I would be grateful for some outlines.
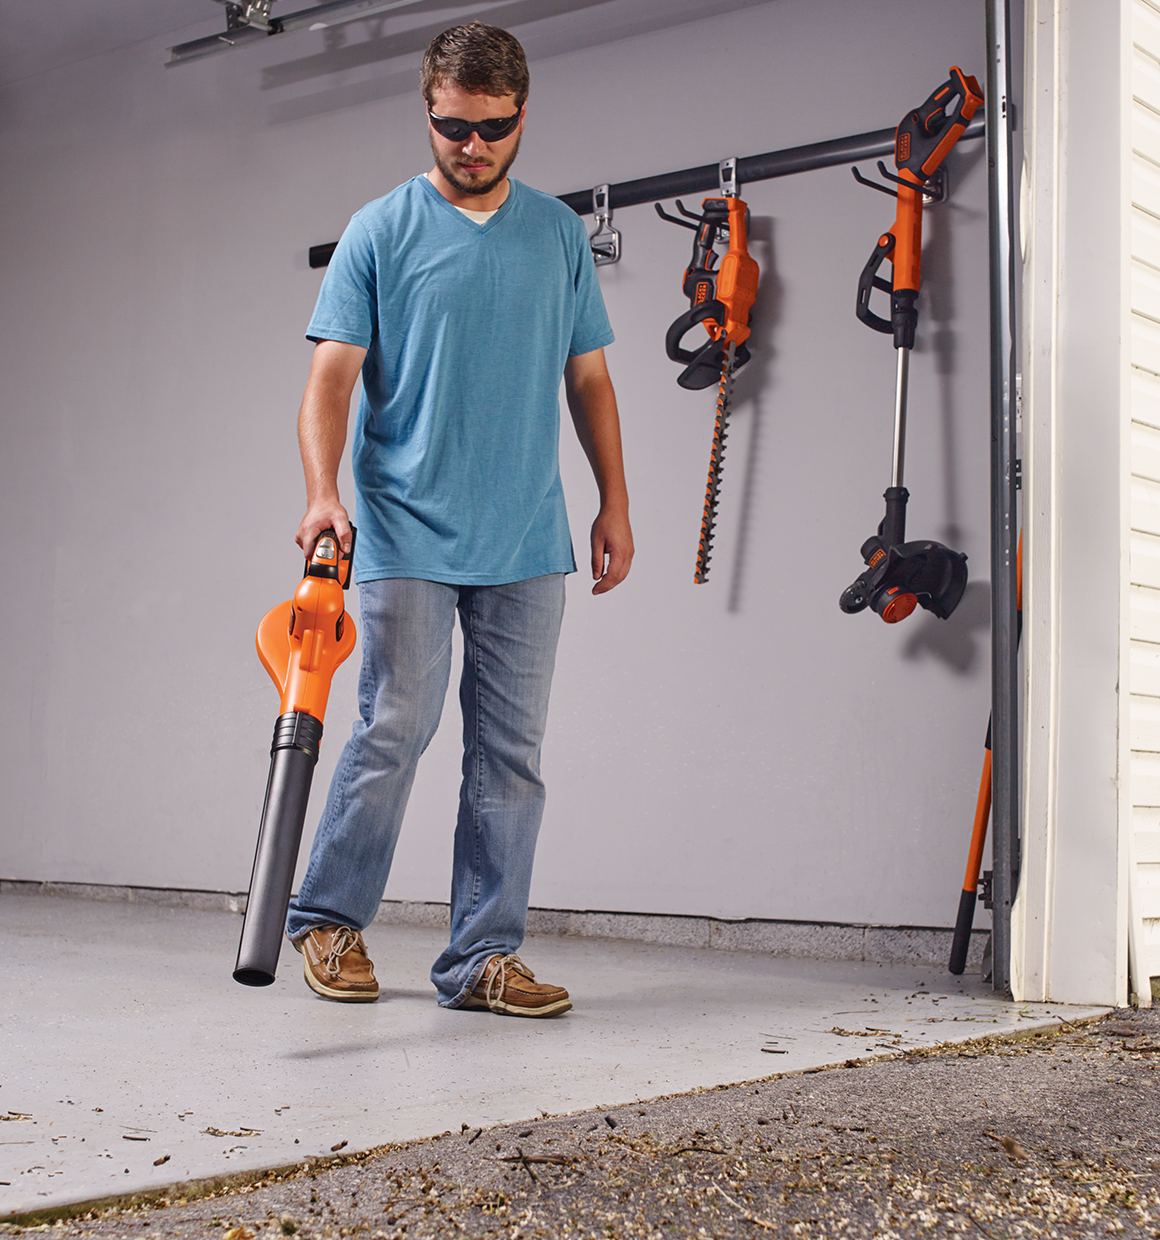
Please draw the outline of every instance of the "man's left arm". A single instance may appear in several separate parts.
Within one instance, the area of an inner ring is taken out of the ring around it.
[[[591,529],[591,562],[594,585],[592,593],[598,595],[611,590],[627,577],[635,551],[628,513],[628,497],[623,464],[619,419],[615,395],[602,348],[570,358],[565,370],[567,400],[577,435],[591,466],[600,495],[600,509]]]

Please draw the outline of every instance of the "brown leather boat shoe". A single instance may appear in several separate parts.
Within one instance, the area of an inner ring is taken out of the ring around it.
[[[572,1005],[567,991],[563,988],[535,982],[533,972],[514,954],[504,956],[494,955],[487,961],[474,988],[459,1007],[466,1008],[487,1008],[496,1013],[524,1017],[549,1017],[571,1010]]]
[[[378,999],[379,987],[360,932],[346,926],[329,924],[316,927],[300,939],[292,940],[294,948],[303,955],[305,980],[311,989],[325,998],[348,1002],[369,1002]]]

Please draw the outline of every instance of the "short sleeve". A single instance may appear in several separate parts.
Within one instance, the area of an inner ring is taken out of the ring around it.
[[[306,335],[311,341],[332,340],[369,348],[377,321],[377,287],[375,254],[368,231],[356,214],[347,226],[331,258]]]
[[[578,217],[574,217],[581,240],[577,255],[574,277],[576,298],[572,337],[569,346],[569,356],[579,356],[612,343],[614,337],[604,303],[586,233]]]

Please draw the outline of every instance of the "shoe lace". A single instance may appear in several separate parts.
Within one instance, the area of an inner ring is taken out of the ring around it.
[[[352,951],[356,951],[361,955],[366,955],[356,933],[350,927],[340,926],[334,935],[329,949],[322,959],[322,963],[329,977],[336,977],[340,973],[341,967],[340,961],[343,956]]]
[[[509,968],[514,972],[522,975],[530,980],[534,980],[534,974],[516,954],[494,957],[491,971],[487,978],[485,988],[485,999],[489,1003],[501,997],[506,987]]]

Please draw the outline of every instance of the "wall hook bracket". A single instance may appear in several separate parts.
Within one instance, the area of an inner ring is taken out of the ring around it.
[[[907,181],[888,171],[883,161],[879,160],[877,166],[881,175],[888,180],[909,189],[917,189],[923,196],[925,201],[929,204],[945,201],[949,193],[946,166],[940,166],[924,184],[920,186],[911,181]],[[893,197],[897,198],[897,191],[873,181],[863,176],[856,167],[851,167],[852,173],[858,183]]]
[[[721,195],[726,198],[738,196],[737,165],[737,157],[729,157],[720,161],[719,166],[719,183]]]
[[[619,261],[621,254],[621,233],[611,225],[612,213],[609,203],[609,184],[596,186],[592,191],[592,205],[596,228],[588,235],[594,262],[597,266],[613,264]]]

